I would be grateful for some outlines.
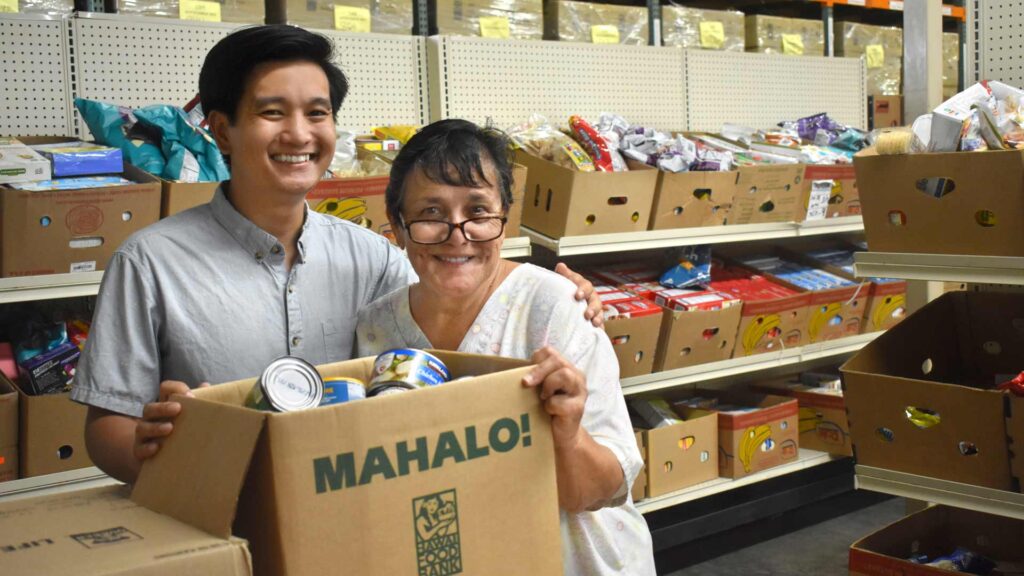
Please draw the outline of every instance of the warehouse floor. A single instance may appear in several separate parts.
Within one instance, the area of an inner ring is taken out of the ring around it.
[[[862,491],[855,491],[751,525],[745,526],[657,555],[658,573],[673,576],[827,576],[848,574],[848,548],[854,541],[907,515],[905,500]]]

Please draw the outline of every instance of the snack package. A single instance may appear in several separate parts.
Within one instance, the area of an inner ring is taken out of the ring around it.
[[[386,140],[393,139],[398,141],[403,146],[419,131],[420,127],[409,125],[392,125],[394,126],[373,127],[372,131],[375,137],[380,140]]]
[[[573,137],[589,154],[597,170],[609,172],[629,170],[618,150],[618,137],[611,125],[613,120],[609,120],[605,133],[601,133],[580,116],[574,115],[569,118],[569,126]]]
[[[594,163],[590,156],[571,138],[554,128],[543,116],[534,113],[526,123],[510,128],[507,132],[508,136],[518,145],[531,154],[566,168],[587,172],[595,171]]]
[[[708,282],[711,278],[711,246],[691,246],[683,249],[677,264],[665,272],[659,280],[662,285],[671,288],[685,288]]]
[[[622,117],[614,114],[602,113],[597,124],[593,126],[594,128],[607,145],[612,161],[613,171],[628,171],[628,167],[621,153],[622,139],[631,125]]]

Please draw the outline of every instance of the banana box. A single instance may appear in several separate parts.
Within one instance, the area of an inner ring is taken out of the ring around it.
[[[716,260],[712,267],[712,280],[709,284],[710,288],[733,295],[743,301],[742,310],[732,356],[737,357],[770,352],[801,346],[809,342],[807,335],[810,293],[802,292],[780,281],[770,280],[748,268]]]
[[[798,417],[799,443],[800,447],[845,456],[853,456],[844,399],[841,391],[806,385],[797,376],[793,376],[753,383],[750,387],[754,391],[794,398],[798,401]]]
[[[620,378],[651,374],[654,366],[663,311],[659,306],[632,295],[630,300],[611,304],[605,314],[606,318],[604,329],[611,341],[619,363]]]
[[[686,410],[688,400],[700,399],[700,405],[707,405],[706,399],[710,398],[716,401],[714,411],[717,415],[718,439],[718,472],[722,477],[740,478],[776,466],[797,460],[799,453],[798,422],[798,403],[796,399],[776,395],[728,392],[717,390],[689,389],[672,404],[678,414]]]
[[[307,202],[311,209],[356,223],[382,235],[395,243],[395,238],[387,217],[385,202],[385,193],[389,179],[389,176],[370,176],[372,177],[323,179],[307,194]]]
[[[648,230],[655,230],[718,226],[726,224],[731,210],[739,172],[690,171],[678,173],[659,171]],[[631,169],[634,165],[634,161],[629,161]]]
[[[634,429],[637,446],[644,460],[644,465],[637,476],[631,489],[632,500],[635,502],[639,501],[646,497],[647,477],[647,469],[648,467],[644,445],[644,439],[643,430]]]
[[[663,315],[657,349],[653,367],[655,372],[671,370],[707,363],[728,360],[733,355],[743,308],[741,302],[737,304],[713,310],[665,310]]]
[[[652,429],[644,429],[637,433],[643,436],[642,452],[646,466],[646,497],[656,497],[716,479],[719,475],[718,422],[716,412],[700,409],[683,407],[673,408],[679,419],[677,423]]]

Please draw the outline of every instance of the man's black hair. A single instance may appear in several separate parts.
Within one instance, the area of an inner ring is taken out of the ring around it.
[[[348,90],[348,83],[344,74],[332,61],[334,54],[333,44],[325,37],[291,25],[267,25],[243,28],[230,34],[218,42],[206,56],[199,78],[199,91],[202,108],[206,116],[215,111],[225,114],[230,122],[234,123],[238,106],[247,87],[247,83],[254,68],[263,63],[289,61],[306,61],[319,65],[327,77],[334,121]]]
[[[486,185],[495,186],[500,193],[503,210],[507,210],[512,202],[512,162],[510,156],[509,139],[502,132],[487,128],[482,128],[471,122],[459,119],[446,119],[428,125],[411,138],[399,153],[393,163],[385,198],[388,213],[395,221],[399,220],[403,200],[405,182],[411,172],[418,167],[428,179],[434,182],[456,186],[477,188]],[[493,165],[498,182],[490,182],[484,168],[488,161]]]

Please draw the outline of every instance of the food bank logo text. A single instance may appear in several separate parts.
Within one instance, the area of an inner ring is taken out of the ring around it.
[[[415,534],[418,576],[446,576],[462,573],[462,565],[456,491],[452,490],[431,494],[413,499],[413,518]]]

